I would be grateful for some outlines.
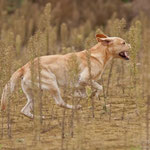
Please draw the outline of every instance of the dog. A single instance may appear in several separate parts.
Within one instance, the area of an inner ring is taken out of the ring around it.
[[[80,70],[79,74],[78,83],[76,84],[76,88],[80,87],[84,87],[85,85],[89,85],[90,77],[93,88],[97,90],[97,94],[99,94],[103,87],[95,81],[100,79],[103,72],[108,62],[114,58],[120,58],[124,60],[129,60],[128,52],[131,47],[130,44],[126,43],[122,38],[116,37],[109,37],[103,34],[96,34],[97,44],[88,50],[90,52],[90,56],[89,56],[91,68],[91,73],[89,73],[88,61],[87,60],[87,50],[79,51],[81,52],[70,53],[63,55],[51,55],[38,57],[33,60],[35,70],[38,70],[38,60],[40,63],[40,89],[49,91],[51,95],[54,99],[57,105],[65,108],[74,109],[78,109],[82,107],[79,105],[75,106],[65,103],[61,96],[60,87],[65,87],[67,82],[68,76],[68,70],[67,66],[68,60],[72,57],[73,53],[76,57],[79,65]],[[33,109],[33,105],[32,84],[31,61],[25,65],[17,70],[11,77],[7,84],[5,86],[2,93],[1,102],[1,107],[2,111],[5,110],[8,97],[14,91],[16,83],[21,79],[21,86],[23,91],[27,98],[27,104],[22,108],[21,112],[28,117],[33,118],[33,114],[31,112]],[[39,87],[39,83],[36,83],[36,86]],[[39,77],[34,77],[37,78]]]

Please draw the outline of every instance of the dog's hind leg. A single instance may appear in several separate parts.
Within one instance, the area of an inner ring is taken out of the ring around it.
[[[33,110],[33,101],[32,90],[26,86],[26,85],[22,80],[22,84],[21,84],[23,92],[24,92],[27,98],[27,102],[25,106],[22,108],[21,113],[22,113],[26,116],[32,118],[33,118],[33,113],[32,115],[31,110]]]
[[[82,107],[79,105],[75,106],[71,105],[65,103],[60,94],[60,90],[59,89],[56,81],[53,81],[51,85],[51,87],[50,91],[57,105],[61,106],[62,107],[70,109],[76,109],[74,108],[78,109]]]

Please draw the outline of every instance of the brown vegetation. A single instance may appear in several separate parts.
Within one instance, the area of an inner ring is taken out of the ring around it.
[[[8,102],[8,108],[6,112],[1,112],[0,121],[0,149],[63,149],[68,150],[72,149],[107,150],[150,150],[149,139],[149,111],[150,105],[149,101],[150,95],[149,89],[150,85],[150,73],[149,69],[150,61],[150,31],[149,10],[150,4],[149,0],[140,1],[140,0],[131,1],[127,0],[89,0],[85,1],[73,0],[72,1],[66,0],[34,0],[30,1],[24,0],[1,0],[0,3],[0,85],[0,96],[4,86],[9,79],[12,73],[18,68],[34,58],[43,55],[60,54],[88,49],[96,43],[95,34],[103,32],[110,36],[119,36],[124,38],[131,44],[132,48],[130,54],[130,62],[127,63],[120,60],[114,61],[107,67],[100,82],[104,88],[98,101],[92,94],[92,87],[86,87],[88,99],[75,99],[72,94],[74,89],[66,88],[64,95],[64,99],[69,103],[79,103],[83,106],[82,110],[75,111],[62,109],[55,105],[48,92],[43,93],[43,96],[40,92],[34,94],[39,101],[35,104],[35,114],[41,115],[45,115],[46,119],[42,121],[41,117],[31,120],[21,115],[20,111],[26,101],[23,93],[19,86],[15,93],[11,96]],[[78,68],[74,57],[70,62],[70,82],[74,82]],[[89,71],[90,69],[90,61],[89,63]]]

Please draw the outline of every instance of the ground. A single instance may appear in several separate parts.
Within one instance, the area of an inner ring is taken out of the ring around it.
[[[53,150],[63,149],[66,150],[75,150],[79,149],[88,150],[138,150],[146,148],[146,108],[145,101],[138,102],[133,98],[125,94],[121,96],[121,92],[119,93],[119,88],[116,87],[116,93],[115,93],[107,98],[107,104],[105,109],[104,99],[102,96],[100,100],[94,98],[95,106],[95,111],[94,109],[95,116],[93,119],[92,114],[92,109],[89,101],[85,99],[80,102],[83,108],[74,113],[74,120],[72,117],[72,110],[65,110],[65,116],[64,113],[64,108],[59,108],[61,107],[55,105],[53,100],[46,93],[43,99],[43,106],[42,113],[46,117],[42,122],[40,138],[39,142],[36,142],[35,137],[35,130],[34,121],[22,115],[20,111],[26,101],[24,95],[19,93],[18,95],[20,100],[13,103],[11,102],[11,111],[10,115],[11,121],[11,138],[8,137],[7,128],[7,116],[8,115],[4,114],[3,123],[3,137],[1,137],[0,142],[1,149],[6,150],[34,149]],[[73,119],[73,127],[72,126],[72,122]],[[2,131],[2,125],[1,127],[1,133]],[[2,123],[2,117],[1,120]]]

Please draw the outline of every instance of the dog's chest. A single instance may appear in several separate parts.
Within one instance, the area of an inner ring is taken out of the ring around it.
[[[100,80],[103,73],[105,69],[106,65],[102,66],[101,67],[96,69],[93,73],[93,77],[92,75],[93,80]]]

